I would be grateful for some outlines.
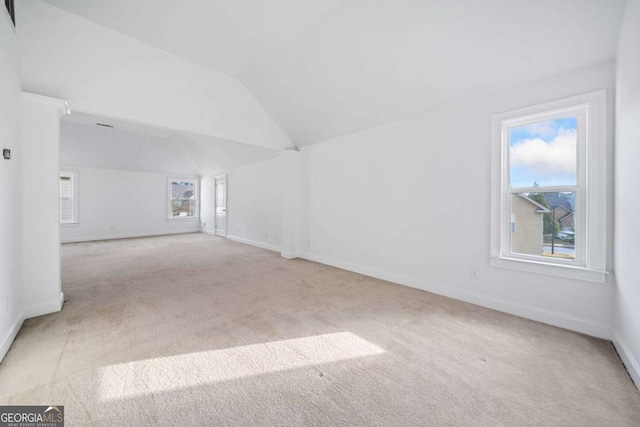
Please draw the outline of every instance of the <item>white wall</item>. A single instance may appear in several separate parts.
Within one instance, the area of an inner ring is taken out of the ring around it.
[[[281,251],[282,241],[282,220],[284,175],[282,157],[272,159],[236,168],[229,171],[227,180],[228,194],[228,207],[227,238],[277,251]],[[212,221],[210,226],[208,222],[207,227],[213,227]]]
[[[0,212],[0,362],[4,356],[17,332],[22,320],[22,304],[19,285],[18,268],[19,260],[14,256],[18,251],[19,238],[16,232],[19,215],[17,202],[19,194],[16,187],[20,181],[19,176],[18,160],[20,155],[20,130],[19,111],[16,107],[20,102],[20,87],[18,45],[13,25],[3,5],[0,10],[0,149],[7,148],[12,150],[13,160],[0,159],[0,206],[4,207]]]
[[[118,117],[162,127],[180,130],[273,148],[282,149],[292,144],[242,84],[233,79],[205,68],[38,0],[16,1],[23,90],[68,100],[71,110],[111,117]]]
[[[620,38],[617,62],[617,77],[615,181],[615,261],[616,287],[613,323],[616,334],[614,342],[630,373],[636,384],[640,387],[640,264],[640,222],[638,213],[640,212],[640,125],[640,0],[629,0],[624,23]]]
[[[216,175],[227,174],[228,203],[227,238],[244,243],[279,252],[286,258],[297,258],[300,254],[300,201],[301,189],[300,185],[301,169],[301,152],[288,150],[280,153],[278,157],[231,169]],[[204,233],[215,234],[215,175],[202,177],[201,184],[202,203],[201,218]]]
[[[302,150],[304,177],[303,186],[302,251],[306,258],[356,271],[601,337],[610,337],[611,285],[585,282],[489,267],[491,115],[504,111],[604,88],[614,89],[614,64],[607,64],[582,70],[443,109],[433,113],[306,147]],[[470,279],[470,268],[477,272],[479,280]]]
[[[19,188],[21,209],[20,215],[21,261],[21,285],[25,303],[25,319],[61,310],[63,298],[61,290],[60,263],[59,205],[58,173],[60,136],[60,116],[66,112],[65,101],[24,93],[20,104],[22,149],[20,158],[21,180]]]
[[[63,121],[61,129],[60,168],[77,171],[78,187],[78,226],[61,226],[62,242],[94,240],[200,231],[199,219],[179,220],[167,220],[168,198],[167,181],[169,177],[197,177],[198,173],[192,162],[168,138]]]
[[[282,175],[282,198],[281,227],[282,227],[281,236],[282,245],[281,252],[282,257],[290,259],[299,257],[301,253],[301,244],[300,246],[302,187],[301,178],[303,174],[302,167],[302,156],[299,151],[287,150],[280,154],[280,168]]]
[[[78,167],[71,165],[61,165],[60,169],[76,171],[78,183],[78,226],[61,226],[61,238],[63,242],[83,241],[189,232],[200,232],[200,220],[194,219],[168,220],[168,178],[173,175],[109,169]]]

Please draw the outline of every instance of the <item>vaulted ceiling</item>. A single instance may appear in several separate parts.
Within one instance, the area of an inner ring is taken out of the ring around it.
[[[117,31],[239,80],[247,87],[295,144],[302,146],[428,112],[466,97],[483,95],[589,65],[613,60],[626,0],[232,0],[45,0],[50,3]]]

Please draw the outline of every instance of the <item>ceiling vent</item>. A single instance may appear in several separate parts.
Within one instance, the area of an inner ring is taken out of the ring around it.
[[[98,126],[109,128],[114,128],[114,126],[112,125],[101,123],[96,123],[97,127]]]

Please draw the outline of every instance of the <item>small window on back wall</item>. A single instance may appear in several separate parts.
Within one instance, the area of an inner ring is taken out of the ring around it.
[[[198,218],[198,181],[194,179],[171,178],[173,179],[169,179],[169,219],[181,219]]]
[[[497,115],[493,119],[494,132],[492,204],[492,224],[491,265],[496,266],[595,281],[604,281],[606,250],[606,215],[605,172],[606,166],[605,94],[601,91]]]
[[[67,171],[61,171],[59,177],[59,209],[60,223],[63,225],[73,225],[78,223],[77,216],[77,181],[75,172]]]

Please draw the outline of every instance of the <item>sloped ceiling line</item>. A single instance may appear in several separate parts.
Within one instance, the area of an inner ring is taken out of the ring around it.
[[[452,99],[514,87],[595,64],[613,61],[626,0],[458,0],[454,1],[436,0],[309,0],[191,0],[187,3],[168,0],[45,0],[50,3],[137,39],[239,80],[246,86],[278,125],[297,146],[303,146],[426,113]]]

